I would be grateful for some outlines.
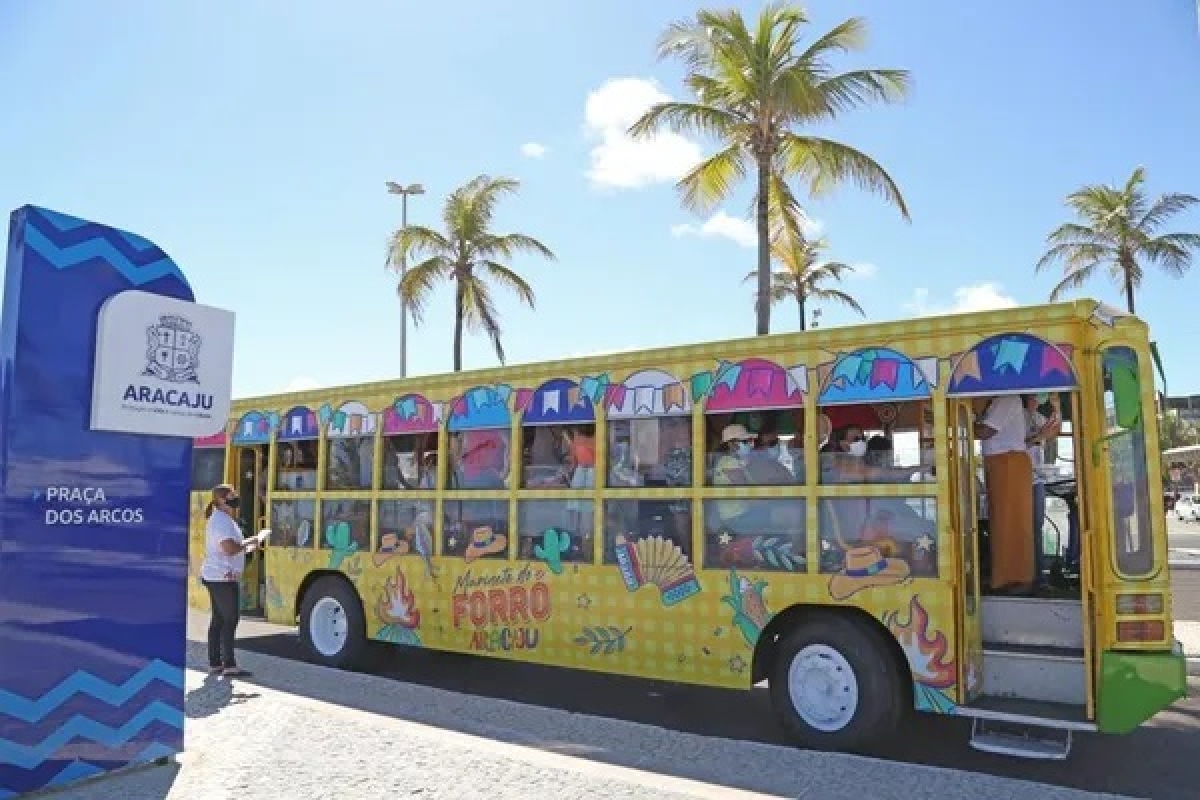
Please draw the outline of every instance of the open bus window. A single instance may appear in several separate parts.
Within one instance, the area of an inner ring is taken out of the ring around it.
[[[191,491],[207,491],[224,482],[225,460],[226,452],[224,448],[206,448],[194,447],[192,454],[192,468]]]
[[[564,563],[591,563],[593,559],[593,505],[592,500],[519,500],[518,513],[518,558],[524,560],[537,560],[545,563],[556,572],[555,566]]]
[[[430,490],[436,488],[437,476],[437,433],[432,433],[391,435],[384,438],[383,489],[388,490],[417,489]]]
[[[604,525],[604,564],[621,564],[623,569],[635,557],[641,574],[648,581],[653,582],[653,575],[661,569],[668,575],[690,573],[693,562],[691,539],[692,517],[690,499],[680,497],[637,500],[608,500],[603,503]]]
[[[382,556],[418,555],[424,559],[432,558],[435,506],[433,501],[386,500],[378,503],[379,535],[376,552]]]
[[[654,487],[690,487],[692,483],[692,418],[688,416],[663,416],[610,420],[608,424],[607,485],[611,488]]]
[[[880,574],[893,583],[899,583],[908,577],[937,577],[937,500],[933,497],[859,497],[855,498],[824,498],[817,501],[820,524],[820,572],[824,574],[840,573],[847,569],[847,553],[854,551],[851,558],[858,558],[868,554],[872,556]]]
[[[362,436],[360,437],[330,438],[327,464],[326,489],[337,490],[370,489],[372,485],[375,436]]]
[[[705,500],[705,550],[704,567],[709,568],[739,567],[748,569],[805,572],[806,554],[806,502],[803,498],[751,499],[728,498]]]
[[[317,487],[317,476],[318,440],[297,440],[295,441],[282,441],[277,443],[276,489],[283,491],[314,491]]]
[[[271,524],[272,536],[271,543],[272,547],[312,547],[315,522],[316,502],[312,500],[278,500],[271,503]]]
[[[370,551],[371,514],[372,504],[367,500],[324,500],[321,507],[321,521],[322,533],[320,541],[321,549],[334,551],[334,560],[339,564],[342,559]]]
[[[706,484],[712,486],[768,486],[796,484],[804,482],[803,429],[803,408],[759,410],[744,412],[706,414]]]
[[[449,472],[448,489],[475,489],[482,490],[507,488],[509,468],[510,430],[497,428],[461,431],[449,434],[448,442]]]
[[[503,500],[458,500],[446,499],[443,504],[444,521],[442,538],[443,556],[461,557],[468,563],[480,559],[506,559],[508,542],[508,502]]]
[[[521,487],[528,489],[562,489],[570,486],[574,467],[571,457],[572,441],[570,429],[576,426],[553,425],[528,425],[521,428]],[[592,437],[590,449],[593,455],[588,464],[594,464],[595,441]]]
[[[821,409],[832,432],[821,449],[821,484],[872,483],[890,484],[934,481],[932,470],[936,462],[933,410],[926,400],[872,404],[836,405]]]

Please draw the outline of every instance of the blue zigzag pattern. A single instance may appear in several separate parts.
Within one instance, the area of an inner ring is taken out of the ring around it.
[[[151,723],[159,722],[182,731],[184,723],[183,709],[172,707],[160,701],[153,701],[119,728],[108,727],[82,716],[75,716],[36,746],[24,746],[0,739],[0,762],[26,769],[33,769],[50,758],[61,748],[77,738],[83,738],[111,748],[117,747],[128,742]]]
[[[93,777],[105,773],[107,770],[85,761],[76,760],[70,763],[48,781],[45,786],[57,786]],[[149,746],[130,762],[130,766],[154,761],[160,758],[174,756],[175,750],[158,743]],[[0,800],[5,800],[18,796],[15,792],[0,787]]]
[[[98,260],[109,265],[116,270],[134,286],[140,286],[164,277],[173,276],[187,287],[188,282],[179,268],[162,250],[149,241],[130,233],[36,207],[29,207],[26,219],[25,242],[30,248],[58,270],[88,265]]]
[[[115,707],[123,705],[156,680],[182,690],[185,681],[183,668],[173,666],[156,658],[120,685],[109,683],[87,672],[78,671],[36,700],[30,700],[10,692],[0,689],[0,713],[30,723],[37,723],[78,694],[86,694]]]

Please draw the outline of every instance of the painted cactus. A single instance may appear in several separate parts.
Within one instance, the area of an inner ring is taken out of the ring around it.
[[[534,547],[534,553],[536,557],[546,563],[549,569],[555,574],[562,574],[563,570],[562,556],[568,552],[570,547],[570,536],[567,532],[551,527],[542,533],[542,542]]]

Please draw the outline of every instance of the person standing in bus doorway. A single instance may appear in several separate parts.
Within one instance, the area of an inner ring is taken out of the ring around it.
[[[240,502],[234,487],[228,484],[222,484],[213,488],[210,500],[206,508],[206,553],[201,569],[201,581],[209,592],[211,613],[208,635],[208,649],[209,671],[211,675],[239,676],[249,674],[236,665],[234,645],[240,612],[240,577],[245,567],[245,553],[254,551],[258,538],[244,539],[236,520]]]
[[[1026,444],[1026,429],[1024,409],[1020,396],[1012,394],[993,397],[974,426],[974,435],[981,440],[989,514],[989,528],[991,572],[990,581],[992,590],[1003,594],[1026,594],[1032,591],[1034,582],[1033,523],[1033,470]]]
[[[1046,513],[1046,480],[1041,470],[1045,461],[1045,443],[1052,437],[1057,436],[1059,425],[1058,413],[1052,409],[1049,416],[1043,415],[1038,407],[1047,401],[1047,397],[1028,394],[1023,396],[1026,431],[1026,445],[1030,456],[1033,479],[1032,517],[1034,556],[1034,572],[1035,584],[1040,588],[1045,584],[1044,571],[1045,554],[1043,536]]]

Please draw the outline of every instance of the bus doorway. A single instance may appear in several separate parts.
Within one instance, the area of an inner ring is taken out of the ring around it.
[[[269,445],[237,446],[234,456],[237,472],[233,482],[241,501],[238,516],[238,521],[244,536],[252,536],[266,526],[266,503]],[[246,563],[241,582],[241,609],[243,613],[258,616],[264,615],[265,582],[264,551],[257,550],[246,555]]]

